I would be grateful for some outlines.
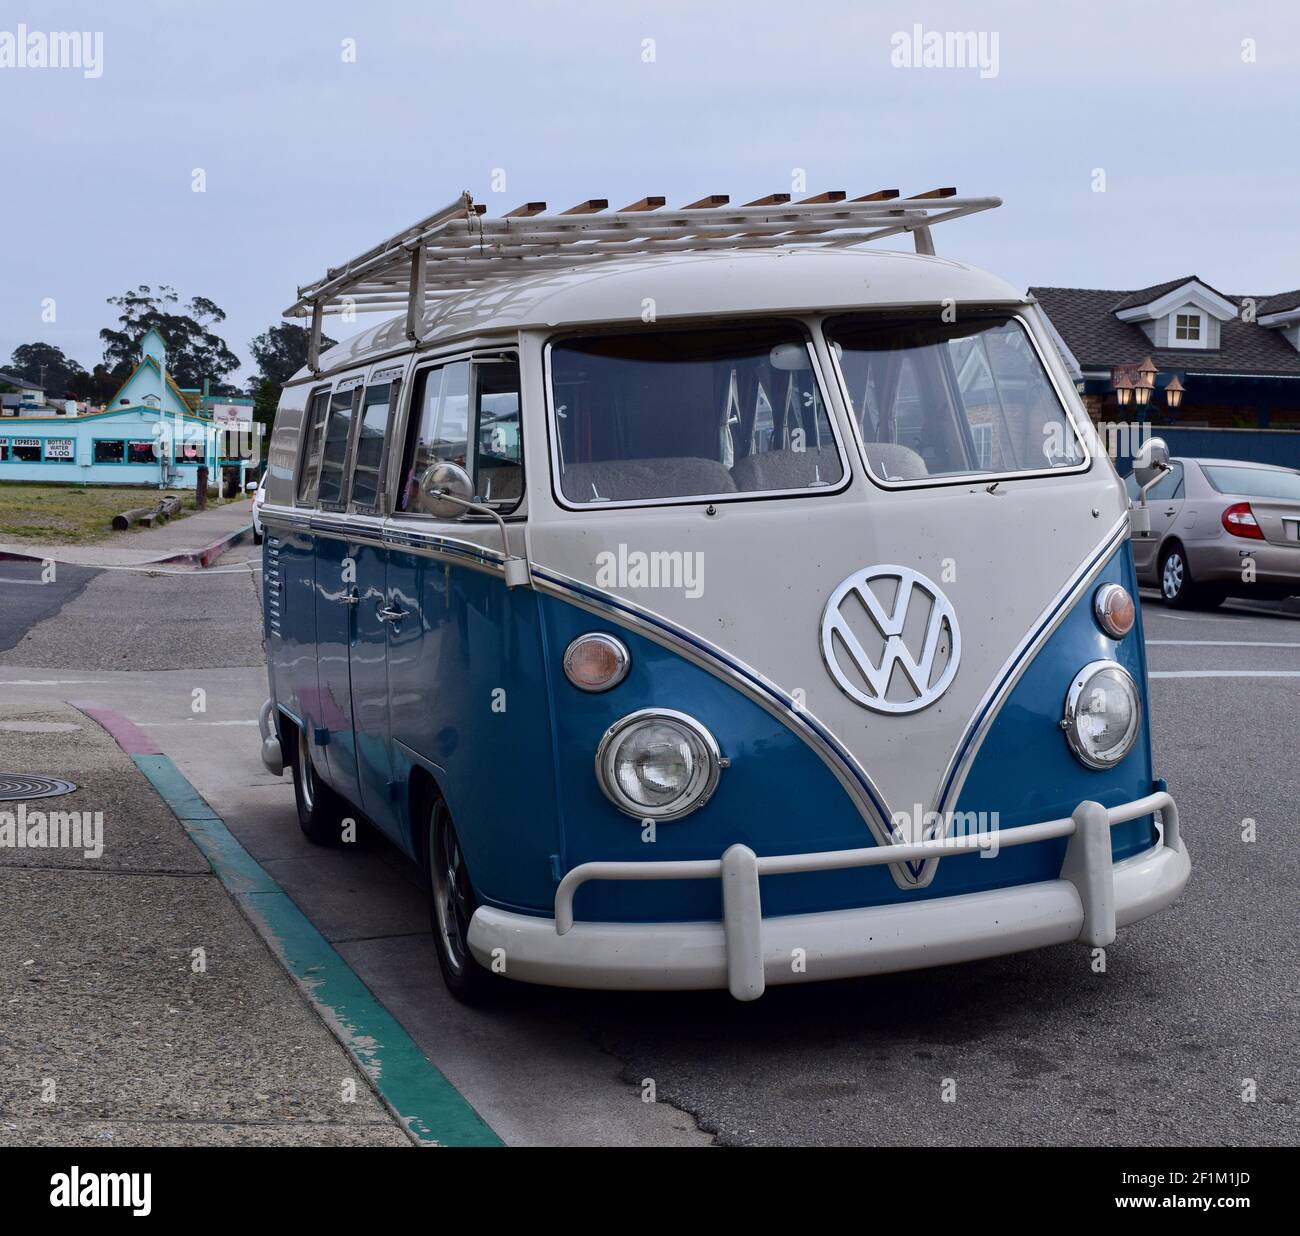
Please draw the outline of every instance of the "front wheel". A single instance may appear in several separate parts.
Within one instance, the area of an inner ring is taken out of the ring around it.
[[[483,1003],[492,992],[493,976],[473,957],[468,944],[469,925],[477,905],[458,837],[448,809],[442,799],[435,799],[428,813],[428,873],[431,897],[431,923],[438,963],[448,990],[457,1000],[467,1004]]]
[[[297,742],[293,752],[292,770],[298,819],[304,835],[316,845],[337,845],[342,839],[342,821],[344,814],[342,800],[318,778],[312,761],[306,727],[298,727]]]

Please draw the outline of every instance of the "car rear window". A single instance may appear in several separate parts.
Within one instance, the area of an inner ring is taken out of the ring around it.
[[[1274,499],[1300,501],[1300,472],[1224,465],[1208,465],[1201,465],[1207,477],[1216,490],[1224,494],[1264,499]]]

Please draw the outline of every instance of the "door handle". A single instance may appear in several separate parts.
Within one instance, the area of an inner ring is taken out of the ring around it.
[[[1177,512],[1177,507],[1169,507],[1164,511],[1165,515],[1170,517],[1174,516]]]
[[[399,608],[394,608],[387,606],[382,606],[378,611],[378,616],[381,621],[396,624],[409,615],[408,612]]]

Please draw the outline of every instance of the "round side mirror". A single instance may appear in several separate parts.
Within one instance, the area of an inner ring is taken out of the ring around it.
[[[438,462],[426,469],[419,479],[417,508],[422,513],[443,519],[456,519],[465,514],[465,503],[473,502],[473,487],[469,474],[459,465],[449,462]]]
[[[1142,444],[1133,459],[1133,473],[1139,485],[1144,487],[1169,467],[1169,454],[1167,444],[1162,438],[1152,437]]]

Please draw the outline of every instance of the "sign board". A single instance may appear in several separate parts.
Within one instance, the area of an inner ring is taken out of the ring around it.
[[[28,448],[40,446],[40,440],[35,438],[16,438],[12,440],[12,446],[16,448]]]
[[[45,441],[45,460],[73,460],[75,456],[75,439],[50,438]]]
[[[251,405],[227,404],[216,403],[212,407],[213,423],[229,428],[250,424],[252,420],[252,409]]]

